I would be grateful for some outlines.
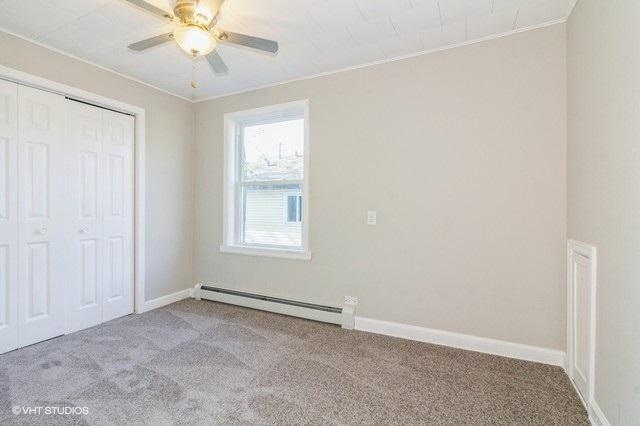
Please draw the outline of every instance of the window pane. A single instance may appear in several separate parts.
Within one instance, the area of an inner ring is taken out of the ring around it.
[[[289,195],[291,196],[287,196],[287,221],[290,222],[294,222],[298,221],[298,198],[297,196],[293,196]]]
[[[301,185],[249,185],[243,187],[243,204],[244,208],[243,221],[243,243],[255,245],[274,245],[295,247],[299,248],[302,244],[302,230],[301,221],[295,220],[299,214],[297,204],[294,200],[293,221],[289,221],[290,205],[289,199],[296,200],[301,192]]]
[[[299,180],[303,178],[304,152],[304,119],[299,119],[264,124],[248,125],[242,126],[242,150],[243,154],[242,169],[242,174],[244,181],[291,180]]]

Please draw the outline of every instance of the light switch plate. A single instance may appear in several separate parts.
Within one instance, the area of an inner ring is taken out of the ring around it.
[[[368,211],[367,214],[367,225],[376,225],[377,221],[377,212],[375,211]]]

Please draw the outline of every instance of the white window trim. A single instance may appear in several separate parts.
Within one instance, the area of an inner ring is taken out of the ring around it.
[[[307,260],[311,260],[311,253],[309,249],[309,166],[310,162],[309,137],[309,105],[308,100],[303,100],[259,108],[224,114],[224,188],[223,211],[223,243],[220,247],[220,251],[225,253]],[[238,243],[240,233],[235,210],[237,205],[239,173],[238,166],[238,145],[237,140],[239,124],[256,123],[256,115],[262,118],[260,122],[289,117],[295,115],[299,115],[302,110],[304,118],[304,169],[302,193],[304,205],[302,213],[302,245],[300,249],[273,247],[263,247]]]

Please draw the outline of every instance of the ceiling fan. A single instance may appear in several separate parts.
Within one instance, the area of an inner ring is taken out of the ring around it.
[[[241,46],[272,54],[277,54],[279,47],[277,42],[270,40],[243,34],[226,31],[217,27],[220,9],[225,0],[177,0],[172,14],[143,0],[126,0],[127,2],[155,15],[161,17],[177,24],[173,32],[160,35],[134,43],[128,46],[131,50],[142,51],[170,41],[175,40],[182,49],[194,57],[205,56],[215,74],[224,74],[228,72],[228,68],[219,54],[216,50],[217,42]]]

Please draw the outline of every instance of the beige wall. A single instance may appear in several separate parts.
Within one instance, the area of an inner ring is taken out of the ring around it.
[[[346,294],[361,297],[358,315],[557,349],[564,349],[564,314],[565,166],[566,82],[564,25],[555,26],[393,63],[292,83],[195,105],[0,32],[0,64],[147,108],[147,300],[170,293],[199,281],[288,298],[339,305]],[[223,113],[307,98],[311,109],[310,232],[311,262],[221,254],[222,228]],[[366,226],[366,210],[378,210],[378,226]],[[194,110],[196,122],[196,172],[192,177]],[[194,178],[197,209],[192,210]]]
[[[200,282],[299,300],[341,305],[344,295],[359,296],[362,316],[564,350],[564,259],[566,211],[566,81],[564,24],[402,61],[297,82],[197,104],[195,244],[194,278]],[[310,248],[314,255],[311,262],[221,254],[218,249],[222,241],[223,113],[302,99],[310,100]],[[378,210],[378,226],[366,226],[366,210]]]
[[[193,152],[193,104],[109,72],[25,41],[0,31],[0,64],[61,83],[141,107],[146,108],[146,235],[146,300],[148,300],[187,288],[192,284],[193,212],[193,178],[192,174]]]
[[[640,38],[640,2],[633,0],[604,1],[596,0],[580,0],[569,20],[568,32],[568,236],[594,245],[598,248],[597,332],[595,400],[613,425],[640,425],[640,134],[640,52],[638,45]]]

